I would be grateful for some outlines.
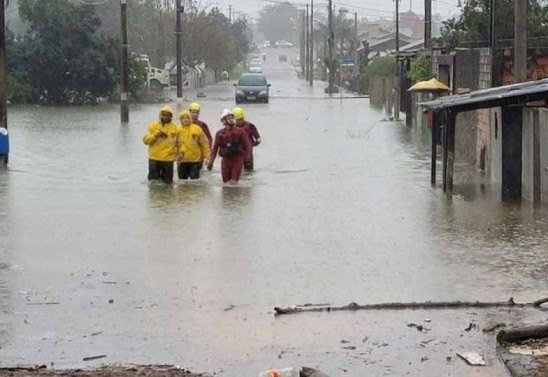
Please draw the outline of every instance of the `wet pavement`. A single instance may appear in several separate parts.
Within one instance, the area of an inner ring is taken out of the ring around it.
[[[159,105],[132,106],[130,125],[120,125],[117,106],[51,108],[26,106],[10,108],[12,152],[9,168],[0,172],[0,365],[49,364],[64,368],[111,363],[175,363],[191,370],[213,372],[225,376],[253,376],[267,368],[300,365],[317,367],[332,376],[387,375],[504,375],[504,369],[495,359],[493,334],[482,334],[481,327],[500,322],[517,324],[546,321],[546,313],[530,309],[306,314],[275,318],[272,307],[309,303],[347,304],[404,301],[448,300],[531,301],[548,295],[548,211],[544,208],[499,203],[490,187],[475,182],[475,174],[465,167],[456,178],[456,194],[451,202],[429,184],[429,150],[402,124],[383,122],[384,114],[370,107],[366,99],[325,99],[322,82],[312,89],[297,79],[290,63],[278,63],[275,56],[269,56],[266,72],[273,87],[270,105],[244,105],[249,120],[257,125],[264,141],[255,151],[257,172],[246,175],[238,187],[224,187],[220,181],[219,162],[201,181],[167,186],[146,183],[146,148],[140,141],[148,123],[158,116]],[[216,131],[220,110],[234,106],[230,82],[206,89],[202,117]],[[478,351],[486,356],[487,368],[470,368],[455,356],[458,351]],[[421,322],[432,331],[420,332],[406,325]],[[84,357],[108,355],[94,362],[83,362]],[[471,322],[479,326],[464,332]]]

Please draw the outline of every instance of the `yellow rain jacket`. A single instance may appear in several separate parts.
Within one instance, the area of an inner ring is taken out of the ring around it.
[[[182,148],[184,151],[184,156],[182,162],[201,162],[209,159],[210,155],[209,143],[207,138],[201,127],[195,124],[190,124],[186,126],[182,125],[181,127],[182,143]]]
[[[181,127],[171,122],[165,125],[159,120],[149,124],[147,133],[143,138],[143,143],[149,146],[149,159],[159,161],[174,161],[178,158],[179,154],[184,153],[182,138]],[[156,135],[161,131],[168,135],[165,137],[156,138]],[[161,111],[168,111],[167,107]]]

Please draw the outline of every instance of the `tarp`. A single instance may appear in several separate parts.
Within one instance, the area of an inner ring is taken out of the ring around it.
[[[435,78],[430,79],[432,80],[418,82],[410,88],[407,90],[411,92],[416,91],[450,91],[450,88],[446,85],[440,81]]]

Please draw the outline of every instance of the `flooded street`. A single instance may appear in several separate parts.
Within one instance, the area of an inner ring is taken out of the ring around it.
[[[440,190],[430,188],[429,146],[421,144],[405,125],[382,121],[386,115],[370,107],[367,99],[325,99],[321,82],[312,89],[298,79],[290,63],[279,63],[272,55],[264,70],[272,85],[269,105],[244,105],[249,120],[258,126],[263,142],[255,151],[256,172],[245,175],[239,187],[222,186],[218,158],[212,173],[205,172],[201,181],[168,186],[147,183],[147,150],[141,140],[149,122],[157,118],[160,105],[132,106],[130,125],[120,125],[118,106],[56,108],[52,107],[11,107],[10,114],[12,149],[8,170],[0,170],[0,364],[54,364],[59,367],[81,367],[103,363],[174,363],[195,371],[214,372],[223,376],[252,376],[272,366],[306,365],[320,368],[331,376],[388,375],[470,375],[477,370],[456,359],[459,350],[484,350],[488,364],[486,375],[505,375],[492,352],[492,338],[478,331],[463,333],[472,315],[480,325],[490,321],[516,323],[546,319],[546,315],[534,310],[374,312],[311,314],[274,318],[273,307],[309,303],[343,304],[440,300],[503,301],[512,296],[521,303],[548,296],[548,211],[544,208],[499,203],[487,187],[465,181],[468,173],[456,178],[456,197],[448,202]],[[217,116],[223,108],[234,108],[233,87],[227,82],[205,90],[201,116],[214,132],[221,127]],[[405,325],[431,318],[431,333],[423,334]],[[109,355],[91,364],[81,360],[92,355]],[[342,339],[348,340],[355,350],[343,349]],[[419,343],[436,338],[427,348]],[[429,357],[421,363],[423,350]]]

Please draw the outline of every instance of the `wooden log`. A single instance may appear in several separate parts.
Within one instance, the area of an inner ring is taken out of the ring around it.
[[[278,307],[274,308],[276,315],[294,314],[308,312],[321,312],[344,311],[371,310],[406,310],[429,309],[452,309],[475,308],[519,307],[533,307],[540,308],[544,303],[548,303],[548,298],[544,298],[531,303],[515,303],[512,297],[508,301],[498,302],[461,301],[439,302],[430,302],[390,303],[372,304],[360,305],[354,302],[344,306],[307,306],[309,307],[296,306],[284,308]]]
[[[501,330],[497,335],[497,340],[499,343],[506,342],[516,342],[528,340],[533,339],[541,339],[548,338],[548,326],[530,326],[532,327],[517,328]]]

